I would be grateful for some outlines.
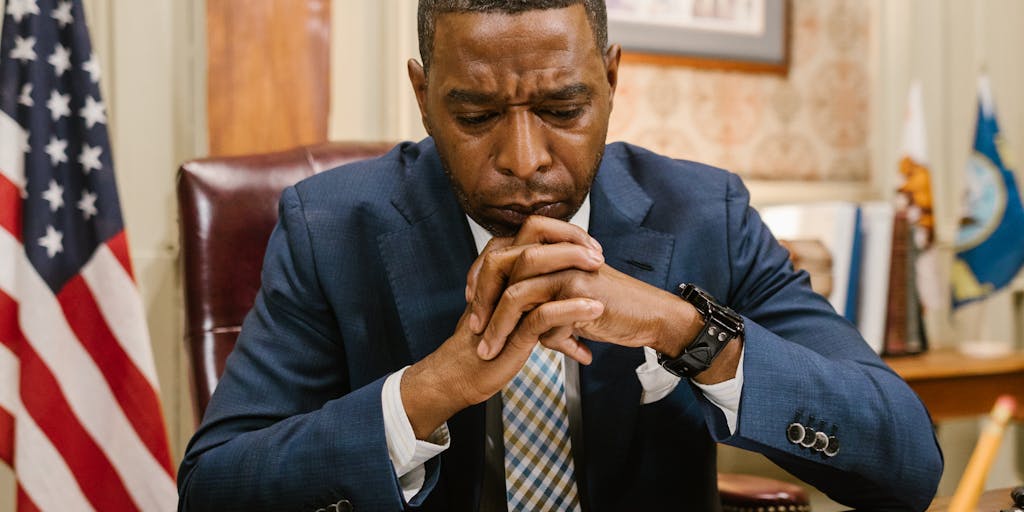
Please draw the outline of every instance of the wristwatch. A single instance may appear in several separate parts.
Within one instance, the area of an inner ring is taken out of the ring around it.
[[[704,326],[699,334],[682,352],[678,357],[670,358],[658,352],[658,363],[669,372],[679,377],[691,378],[708,369],[714,360],[730,341],[742,335],[744,328],[743,318],[732,310],[716,302],[712,296],[693,284],[686,283],[679,285],[679,296],[694,306],[704,319]]]

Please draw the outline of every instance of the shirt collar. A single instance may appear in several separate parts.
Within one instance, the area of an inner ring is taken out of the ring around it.
[[[469,223],[470,229],[479,255],[482,252],[487,243],[493,236],[493,235],[467,215],[466,217]],[[590,207],[589,193],[585,198],[579,209],[568,222],[579,227],[585,231],[589,231]]]

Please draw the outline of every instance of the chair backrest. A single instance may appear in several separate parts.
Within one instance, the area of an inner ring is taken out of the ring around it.
[[[283,189],[310,175],[349,162],[381,155],[393,147],[391,143],[332,142],[265,154],[201,159],[185,162],[178,171],[177,191],[179,208],[186,320],[185,341],[191,362],[192,389],[198,422],[224,368],[225,359],[234,346],[243,319],[252,306],[260,284],[260,272],[267,242],[278,216],[277,204]]]

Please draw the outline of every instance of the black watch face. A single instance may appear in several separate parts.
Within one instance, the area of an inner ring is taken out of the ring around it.
[[[714,304],[715,300],[705,291],[693,284],[687,283],[680,286],[680,291],[679,296],[694,306],[703,315],[708,314],[710,304]]]

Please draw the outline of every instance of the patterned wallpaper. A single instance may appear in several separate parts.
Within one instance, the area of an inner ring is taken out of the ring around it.
[[[608,140],[625,140],[673,157],[700,161],[735,171],[748,179],[865,181],[869,179],[870,47],[871,31],[875,29],[869,3],[858,0],[792,0],[791,59],[788,77],[630,63],[622,64]]]

